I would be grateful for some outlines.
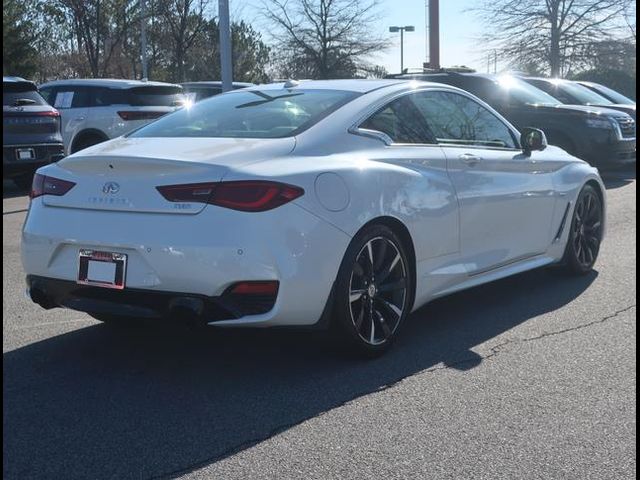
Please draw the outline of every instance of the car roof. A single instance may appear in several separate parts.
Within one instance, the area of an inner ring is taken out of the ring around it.
[[[308,80],[281,82],[251,86],[246,90],[278,90],[292,88],[323,90],[332,90],[349,91],[359,93],[366,93],[383,88],[410,82],[412,79],[341,79],[339,80]]]
[[[65,80],[57,80],[45,83],[40,87],[47,87],[71,85],[76,86],[96,86],[107,87],[117,89],[126,89],[147,86],[163,86],[182,87],[178,84],[176,84],[161,82],[136,80],[120,79],[67,79]]]
[[[194,81],[192,82],[185,82],[180,84],[184,87],[198,86],[209,87],[222,87],[222,81]],[[240,86],[245,87],[254,86],[254,83],[242,82],[232,82],[232,86]]]
[[[21,77],[13,76],[3,76],[3,83],[12,83],[31,82]]]

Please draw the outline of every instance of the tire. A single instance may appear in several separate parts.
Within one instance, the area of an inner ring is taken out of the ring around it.
[[[566,273],[577,275],[585,275],[592,271],[598,255],[602,238],[604,213],[602,201],[599,194],[593,186],[585,184],[578,197],[571,222],[569,235],[562,263]]]
[[[359,356],[374,357],[383,353],[391,346],[409,313],[413,295],[413,278],[405,248],[399,237],[389,228],[383,225],[371,225],[355,236],[346,252],[340,267],[337,279],[333,307],[332,325],[334,333],[349,351]]]
[[[27,174],[23,174],[17,177],[13,178],[14,183],[22,190],[30,190],[32,186],[33,176],[34,174],[35,173],[31,172]]]

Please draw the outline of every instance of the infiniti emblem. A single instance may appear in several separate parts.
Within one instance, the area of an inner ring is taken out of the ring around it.
[[[105,183],[102,189],[103,193],[106,194],[113,194],[117,193],[120,189],[120,185],[118,183],[114,182],[108,182],[106,183]]]

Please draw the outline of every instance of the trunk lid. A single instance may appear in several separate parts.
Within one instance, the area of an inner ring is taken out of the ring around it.
[[[61,169],[60,178],[77,183],[70,191],[62,196],[45,195],[42,202],[50,206],[96,210],[156,213],[197,214],[205,208],[205,203],[167,201],[157,190],[157,186],[212,182],[219,182],[231,168],[284,155],[292,151],[296,141],[292,138],[263,139],[208,138],[120,138],[94,146],[61,160],[54,168]],[[57,176],[54,171],[42,173]]]

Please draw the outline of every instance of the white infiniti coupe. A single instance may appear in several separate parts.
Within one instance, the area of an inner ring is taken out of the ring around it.
[[[547,147],[543,132],[528,128],[521,134],[486,104],[466,92],[445,85],[402,80],[335,80],[263,85],[218,96],[167,116],[128,135],[79,152],[38,171],[32,187],[30,209],[23,229],[22,256],[30,298],[44,308],[64,307],[85,312],[102,321],[126,323],[139,319],[173,318],[221,326],[332,326],[358,351],[371,355],[382,351],[391,344],[409,313],[434,298],[544,265],[559,264],[572,273],[584,274],[593,268],[604,232],[605,190],[596,169],[555,147]]]

